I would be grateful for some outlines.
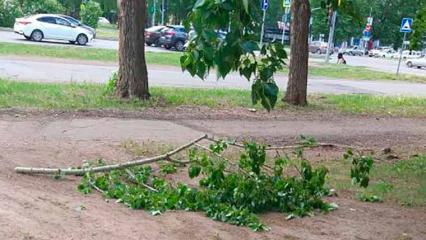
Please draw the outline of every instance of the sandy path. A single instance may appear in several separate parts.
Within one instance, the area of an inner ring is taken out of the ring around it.
[[[342,197],[331,199],[341,206],[339,210],[330,214],[290,221],[285,221],[283,215],[274,213],[263,216],[263,221],[273,228],[269,233],[254,233],[249,230],[210,220],[200,213],[168,212],[161,216],[150,216],[147,212],[130,210],[119,204],[103,201],[101,196],[97,194],[83,196],[75,190],[79,179],[71,177],[61,180],[54,180],[50,177],[20,176],[13,172],[14,166],[59,166],[80,165],[82,160],[101,158],[111,161],[123,160],[131,157],[118,145],[129,138],[138,142],[153,140],[175,144],[184,142],[206,132],[221,136],[265,138],[269,135],[274,142],[291,142],[300,134],[319,136],[321,140],[352,143],[363,145],[374,143],[376,147],[405,145],[407,151],[426,150],[426,123],[424,119],[403,119],[397,118],[381,119],[362,117],[339,117],[325,120],[288,119],[263,121],[219,120],[194,120],[190,119],[168,120],[155,120],[83,117],[72,118],[62,117],[56,118],[48,116],[28,117],[0,116],[0,239],[187,239],[403,239],[407,237],[414,239],[423,239],[426,235],[426,209],[408,209],[382,204],[369,204],[350,200]]]

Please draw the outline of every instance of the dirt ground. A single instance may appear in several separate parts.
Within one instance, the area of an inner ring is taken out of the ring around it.
[[[52,177],[19,175],[13,172],[16,166],[52,167],[81,165],[82,161],[102,158],[109,162],[128,160],[131,156],[120,145],[127,140],[138,142],[154,141],[170,144],[183,143],[204,134],[241,139],[254,138],[276,145],[295,142],[300,134],[314,136],[320,141],[369,147],[378,151],[389,146],[402,156],[426,152],[426,119],[390,118],[328,114],[281,114],[267,115],[247,112],[231,113],[225,110],[213,111],[177,109],[172,111],[153,110],[143,113],[101,112],[80,112],[76,113],[50,112],[4,111],[0,113],[0,239],[180,239],[387,239],[426,239],[426,207],[404,208],[398,205],[365,203],[341,196],[328,199],[339,204],[339,209],[333,212],[312,217],[287,221],[283,214],[273,213],[262,215],[262,221],[272,228],[270,232],[256,233],[248,229],[214,221],[199,213],[176,211],[153,217],[145,211],[131,210],[113,201],[106,202],[99,194],[82,195],[76,189],[79,177],[69,177],[56,181]]]

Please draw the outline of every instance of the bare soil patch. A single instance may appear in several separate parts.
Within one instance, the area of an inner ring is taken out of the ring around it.
[[[206,132],[218,136],[242,139],[253,138],[276,145],[294,142],[300,134],[316,136],[319,141],[342,143],[371,148],[378,152],[389,146],[395,154],[402,157],[426,152],[426,119],[380,118],[364,116],[345,116],[332,114],[269,115],[265,117],[255,113],[234,114],[227,112],[177,110],[174,112],[124,116],[119,112],[86,112],[76,113],[5,111],[0,114],[0,234],[2,239],[426,239],[426,207],[406,208],[392,204],[363,203],[352,199],[344,194],[328,199],[341,206],[337,211],[312,217],[287,221],[284,215],[275,213],[262,215],[262,220],[273,229],[269,232],[255,233],[248,229],[214,221],[199,213],[176,211],[153,217],[148,212],[131,210],[113,201],[105,202],[100,194],[83,195],[75,190],[80,178],[70,177],[56,181],[52,177],[16,175],[13,170],[15,166],[80,166],[83,160],[104,159],[109,162],[125,161],[133,156],[121,146],[123,142],[130,140],[141,143],[152,141],[175,145],[197,137]],[[317,159],[330,159],[342,154],[340,149],[320,149],[312,154]]]

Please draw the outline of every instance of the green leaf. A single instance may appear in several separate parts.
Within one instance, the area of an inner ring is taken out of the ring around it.
[[[191,179],[199,176],[199,175],[201,171],[201,167],[196,165],[191,165],[188,169],[189,176]]]

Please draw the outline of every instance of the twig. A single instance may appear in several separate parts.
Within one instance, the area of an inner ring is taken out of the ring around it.
[[[127,169],[125,169],[126,172],[132,180],[133,181],[136,183],[141,185],[147,188],[152,191],[157,192],[158,192],[158,190],[142,182],[138,182],[136,179],[136,177],[131,170]]]
[[[105,192],[101,189],[95,185],[91,179],[89,179],[88,182],[92,188],[93,188],[103,194],[105,194]]]
[[[156,156],[154,157],[135,160],[123,163],[94,167],[84,168],[80,169],[64,168],[43,168],[21,167],[16,167],[15,170],[17,173],[28,174],[51,174],[74,175],[82,175],[88,172],[94,173],[101,172],[107,172],[112,170],[123,169],[140,165],[147,164],[167,159],[171,156],[183,150],[188,148],[198,142],[202,140],[207,138],[207,134],[200,137],[165,154]]]

